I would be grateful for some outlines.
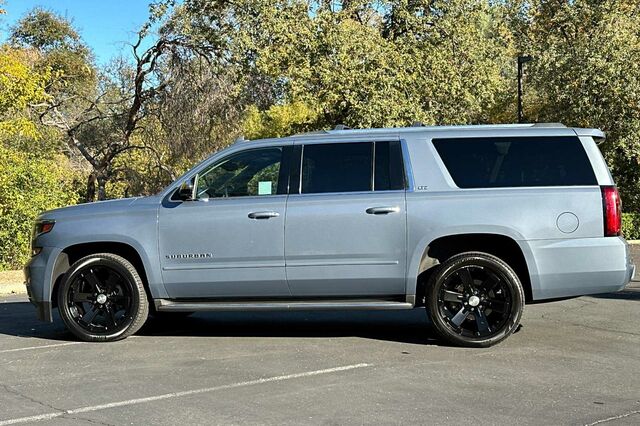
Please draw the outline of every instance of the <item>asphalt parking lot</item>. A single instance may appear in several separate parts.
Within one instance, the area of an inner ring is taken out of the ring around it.
[[[442,346],[434,337],[423,311],[312,313],[207,313],[169,323],[151,319],[138,335],[121,342],[102,344],[79,343],[67,332],[58,318],[52,325],[37,322],[33,308],[22,296],[0,298],[0,425],[17,424],[315,424],[412,423],[431,424],[594,424],[633,425],[640,424],[640,285],[623,292],[527,306],[520,331],[495,348],[478,350]]]

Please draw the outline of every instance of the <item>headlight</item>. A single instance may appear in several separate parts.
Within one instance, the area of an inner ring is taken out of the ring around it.
[[[51,231],[54,227],[55,221],[51,220],[40,220],[35,223],[32,233],[31,248],[31,253],[32,257],[37,255],[41,252],[42,248],[35,246],[35,241],[38,236],[45,234]]]
[[[36,222],[33,229],[32,240],[34,240],[39,236],[47,233],[51,231],[55,225],[55,221],[51,220],[42,220]]]

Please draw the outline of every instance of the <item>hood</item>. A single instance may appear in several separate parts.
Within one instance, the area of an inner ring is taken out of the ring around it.
[[[110,200],[88,203],[80,204],[51,210],[44,212],[37,219],[54,220],[68,217],[72,217],[88,215],[93,215],[112,214],[124,211],[129,208],[139,200],[148,197],[138,197],[134,198],[130,198]]]

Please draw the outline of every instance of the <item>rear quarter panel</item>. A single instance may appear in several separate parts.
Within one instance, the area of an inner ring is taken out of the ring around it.
[[[414,294],[421,261],[430,242],[447,235],[483,233],[504,235],[515,240],[522,250],[529,270],[534,299],[541,299],[591,293],[608,289],[606,283],[615,283],[614,287],[623,282],[626,269],[626,247],[622,238],[603,238],[602,202],[600,185],[611,184],[611,176],[597,147],[591,138],[580,138],[595,171],[599,185],[587,186],[532,187],[475,189],[461,189],[456,186],[432,144],[431,139],[445,137],[476,137],[497,136],[493,133],[475,131],[441,134],[435,133],[407,141],[415,183],[413,188],[409,188],[407,195],[408,237],[408,269],[407,294]],[[540,129],[535,135],[531,131],[513,130],[502,132],[498,136],[577,136],[571,129]],[[559,218],[566,213],[577,216],[577,228],[571,232],[559,228]]]

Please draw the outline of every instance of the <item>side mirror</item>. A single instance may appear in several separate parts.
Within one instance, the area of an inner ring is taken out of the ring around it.
[[[177,194],[179,199],[183,201],[190,201],[194,199],[194,186],[192,181],[190,180],[185,180],[181,185],[178,190]]]

